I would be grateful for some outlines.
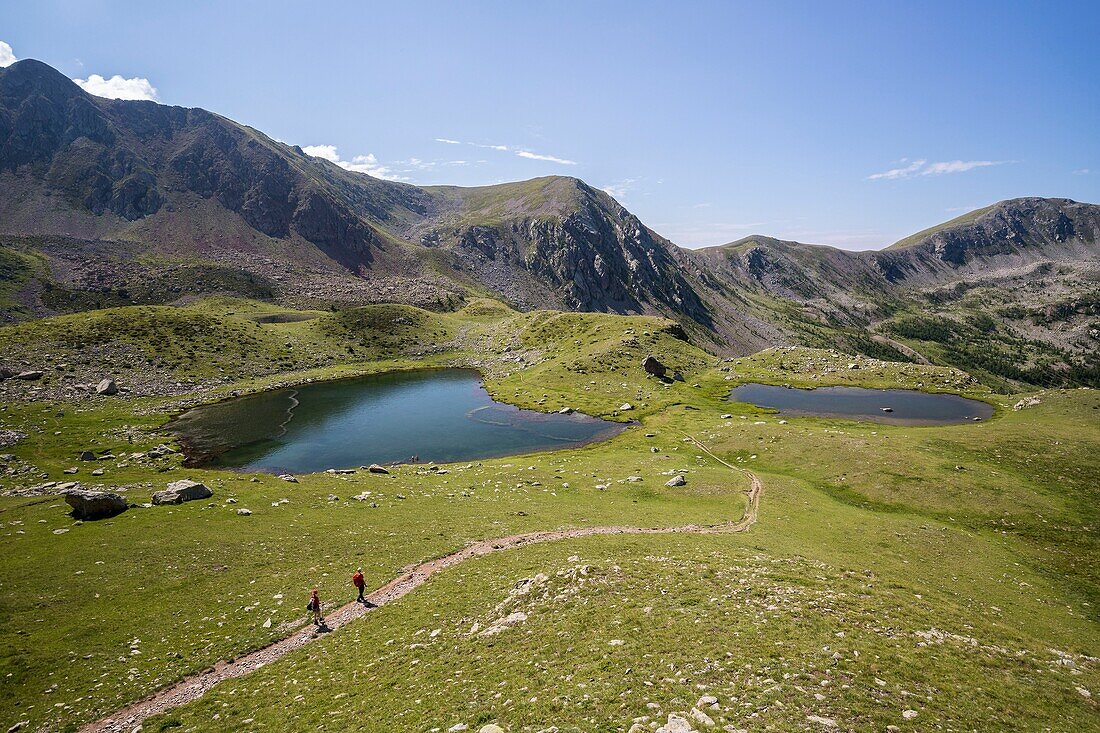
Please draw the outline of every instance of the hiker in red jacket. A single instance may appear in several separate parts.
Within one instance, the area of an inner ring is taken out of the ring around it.
[[[318,589],[314,588],[311,592],[309,602],[307,605],[307,610],[312,612],[313,616],[313,623],[318,626],[323,625],[323,620],[321,614],[321,603]]]
[[[358,592],[357,602],[367,602],[364,596],[365,588],[365,579],[361,568],[358,568],[352,577],[352,581]]]

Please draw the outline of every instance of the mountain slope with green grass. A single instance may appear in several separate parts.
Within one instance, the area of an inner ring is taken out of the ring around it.
[[[481,297],[500,300],[519,310],[546,309],[658,316],[676,321],[694,343],[714,354],[743,355],[776,345],[834,347],[875,356],[933,361],[971,369],[1007,392],[1028,385],[1095,385],[1100,338],[1094,307],[1100,270],[1100,206],[1061,199],[1020,198],[994,204],[914,235],[880,252],[851,252],[756,235],[732,244],[695,251],[682,249],[652,230],[606,193],[572,177],[550,177],[483,187],[415,186],[362,175],[272,139],[252,128],[204,110],[94,97],[42,62],[23,60],[0,71],[0,321],[10,321],[117,306],[183,304],[216,294],[262,300],[288,307],[325,310],[391,303],[450,313]],[[963,348],[899,335],[899,327],[915,316],[961,323],[994,319],[981,338],[989,363]]]

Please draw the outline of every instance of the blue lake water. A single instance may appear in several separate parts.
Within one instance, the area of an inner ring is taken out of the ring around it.
[[[547,414],[495,402],[486,392],[477,371],[458,369],[395,372],[269,391],[196,408],[178,417],[169,427],[180,436],[191,464],[270,472],[311,472],[334,468],[349,468],[372,463],[464,461],[543,450],[566,448],[615,436],[626,426],[581,414]]]
[[[950,394],[935,394],[912,390],[879,390],[840,386],[800,389],[751,383],[734,388],[729,400],[775,409],[781,414],[795,416],[819,416],[848,418],[900,425],[942,425],[973,422],[976,417],[984,421],[993,415],[993,407],[987,403]]]

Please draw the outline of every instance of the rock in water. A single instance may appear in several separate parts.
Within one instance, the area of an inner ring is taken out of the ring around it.
[[[666,486],[671,487],[677,487],[686,485],[686,478],[682,475],[676,475],[665,484]]]
[[[106,492],[100,492],[77,488],[72,488],[64,492],[65,501],[73,508],[72,514],[74,518],[84,520],[93,520],[112,517],[126,510],[128,506],[126,499],[118,494]]]
[[[649,355],[643,360],[642,365],[643,369],[649,374],[659,377],[664,377],[667,372],[667,367],[660,362],[654,355]]]
[[[156,505],[173,504],[178,504],[188,501],[212,497],[212,491],[203,484],[189,479],[185,479],[168,484],[167,489],[153,494],[152,503]]]
[[[117,385],[113,379],[109,378],[105,378],[96,386],[96,394],[109,396],[117,394],[119,390]]]

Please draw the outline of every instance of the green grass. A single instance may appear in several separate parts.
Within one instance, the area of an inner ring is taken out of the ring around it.
[[[718,696],[719,709],[706,711],[720,724],[752,730],[809,729],[808,714],[834,718],[841,729],[1084,730],[1096,724],[1096,704],[1077,690],[1100,691],[1095,476],[1100,475],[1100,399],[1092,390],[1044,391],[1040,404],[1020,410],[955,369],[886,362],[813,349],[775,349],[724,363],[675,338],[663,319],[513,311],[490,301],[475,301],[453,314],[379,305],[277,324],[255,321],[286,310],[247,301],[212,299],[184,308],[129,308],[1,328],[7,359],[64,358],[77,371],[51,370],[46,387],[80,377],[86,351],[120,347],[154,360],[139,369],[195,385],[181,397],[130,397],[63,402],[12,400],[0,407],[0,426],[29,436],[10,449],[27,473],[0,477],[7,488],[66,478],[123,489],[137,502],[178,477],[195,477],[214,488],[212,500],[129,511],[109,521],[74,523],[57,497],[0,497],[0,721],[68,731],[192,672],[270,641],[304,618],[305,591],[316,583],[331,601],[351,599],[349,573],[360,565],[374,587],[410,564],[449,552],[473,540],[541,529],[616,524],[655,526],[724,521],[744,512],[746,480],[682,441],[692,434],[730,463],[757,471],[766,485],[758,524],[741,535],[604,537],[544,544],[484,557],[436,575],[426,586],[248,677],[223,684],[199,701],[146,723],[144,730],[430,730],[498,721],[507,730],[620,731],[637,718],[688,710],[704,693]],[[168,440],[161,425],[179,406],[277,384],[422,365],[476,365],[498,399],[547,411],[567,407],[642,423],[610,441],[578,449],[450,465],[441,475],[403,466],[390,475],[302,475],[300,483],[180,467],[181,458],[122,458]],[[812,418],[786,419],[724,398],[744,380],[807,387],[828,384],[913,387],[966,394],[998,405],[991,421],[943,428],[901,427]],[[669,385],[643,375],[639,361],[649,352],[686,375]],[[120,460],[95,463],[106,475],[93,479],[75,454],[87,447],[113,450]],[[470,633],[516,610],[527,620],[495,636]],[[689,470],[686,488],[663,486],[672,469]],[[514,594],[516,582],[545,574],[529,594]],[[350,498],[369,490],[378,508]],[[613,416],[623,401],[636,405],[630,414]]]

